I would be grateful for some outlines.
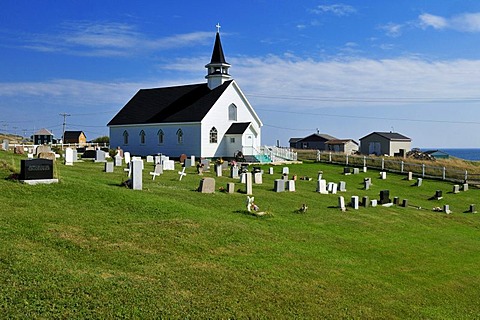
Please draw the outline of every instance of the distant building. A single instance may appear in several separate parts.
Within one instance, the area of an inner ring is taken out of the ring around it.
[[[347,154],[352,154],[356,153],[359,149],[359,144],[355,141],[351,139],[333,139],[326,142],[325,143],[326,148],[325,150],[329,151],[342,153]]]
[[[35,145],[49,144],[53,143],[53,139],[54,135],[48,130],[44,128],[43,128],[33,134],[33,140]]]
[[[86,136],[83,131],[65,131],[64,136],[64,143],[69,143],[74,144],[85,145],[87,141]]]
[[[389,156],[405,156],[407,152],[411,150],[411,139],[401,134],[392,132],[373,132],[368,135],[360,139],[360,152],[363,154],[388,155]]]
[[[303,149],[307,149],[326,150],[326,146],[325,143],[330,140],[338,140],[334,137],[326,134],[315,133],[303,138],[290,138],[289,143],[291,148]]]

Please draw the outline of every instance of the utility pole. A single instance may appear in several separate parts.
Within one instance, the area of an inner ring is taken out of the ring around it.
[[[66,117],[68,116],[72,116],[69,114],[65,113],[61,113],[60,116],[63,116],[63,124],[62,141],[62,146],[64,142],[65,129],[66,127]]]

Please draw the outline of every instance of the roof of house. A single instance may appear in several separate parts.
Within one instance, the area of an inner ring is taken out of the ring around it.
[[[290,138],[289,141],[289,143],[295,143],[300,140],[304,138]]]
[[[48,129],[43,128],[38,131],[33,134],[35,135],[50,135],[54,136],[53,135]]]
[[[233,80],[229,80],[212,90],[209,89],[207,83],[169,87],[148,89],[140,89],[125,106],[121,109],[106,126],[132,124],[159,123],[184,122],[198,122],[203,119]]]
[[[331,139],[333,140],[329,140],[324,143],[327,144],[344,144],[350,142],[352,142],[358,145],[358,143],[352,139]]]
[[[227,135],[230,134],[243,134],[250,125],[250,122],[242,122],[240,123],[233,123],[226,132],[225,134]]]
[[[370,136],[375,134],[385,138],[392,141],[411,141],[411,139],[401,134],[392,132],[373,132],[362,138],[360,138],[360,140],[364,139]]]
[[[84,135],[83,131],[65,131],[64,134],[64,138],[65,140],[70,139],[78,139],[83,132]]]
[[[337,138],[327,134],[323,134],[315,133],[316,134],[312,134],[297,141],[295,142],[306,141],[325,141],[337,139]]]

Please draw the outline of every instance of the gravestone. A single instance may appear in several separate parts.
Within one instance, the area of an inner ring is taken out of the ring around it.
[[[346,211],[345,200],[343,196],[339,196],[338,201],[338,206],[341,210],[342,211]]]
[[[338,186],[335,182],[332,186],[332,192],[331,190],[332,194],[336,194],[337,192],[337,188]]]
[[[359,174],[359,168],[353,168],[353,174]]]
[[[317,189],[316,191],[322,194],[328,194],[327,187],[327,185],[326,180],[322,179],[318,181],[317,182]]]
[[[289,173],[289,168],[287,167],[283,167],[282,170],[282,174],[284,175],[288,175]]]
[[[363,168],[363,172],[366,173],[367,172],[367,168],[365,165]]]
[[[317,181],[320,181],[321,180],[323,175],[323,171],[319,171],[317,177]]]
[[[285,190],[285,180],[281,179],[275,179],[274,182],[274,191],[277,192],[284,192]]]
[[[203,178],[200,182],[199,189],[198,187],[199,192],[204,193],[214,193],[215,191],[215,180],[214,178],[206,177],[207,178]]]
[[[476,213],[475,206],[475,204],[470,204],[469,211],[471,213]]]
[[[395,205],[399,205],[400,201],[399,196],[398,198],[397,196],[393,198],[393,204]]]
[[[175,170],[175,164],[174,160],[171,160],[167,159],[169,160],[163,160],[163,170]]]
[[[183,164],[184,164],[185,160],[187,159],[187,155],[185,154],[181,154],[179,158],[179,162]]]
[[[128,165],[129,165],[129,164],[131,161],[131,156],[130,152],[124,152],[124,156],[125,164]]]
[[[253,191],[252,190],[252,173],[249,172],[244,174],[246,174],[245,189],[245,191],[247,195],[252,195]]]
[[[215,165],[216,176],[219,177],[223,176],[222,175],[222,170],[223,168],[221,164],[216,164],[218,165]]]
[[[290,180],[286,181],[285,189],[288,191],[293,192],[295,192],[295,181],[293,180]]]
[[[387,176],[387,173],[382,171],[381,173],[380,171],[380,179],[385,180]]]
[[[469,186],[468,183],[464,183],[462,186],[462,190],[464,191],[468,191]]]
[[[453,188],[452,192],[455,194],[459,193],[460,191],[460,186],[458,185],[454,185]]]
[[[381,190],[380,193],[380,199],[379,204],[383,205],[384,204],[390,203],[391,201],[389,197],[389,190]]]
[[[5,139],[4,139],[2,144],[2,148],[4,151],[8,151],[9,147],[9,140]]]
[[[179,181],[181,181],[183,177],[187,175],[185,172],[185,169],[187,168],[183,167],[182,170],[183,171],[178,171],[179,177]]]
[[[65,153],[65,165],[73,165],[74,160],[73,157],[73,149],[71,148],[66,148]]]
[[[82,155],[81,158],[86,159],[95,159],[96,157],[96,150],[85,150]]]
[[[246,174],[248,173],[244,172],[240,174],[240,183],[246,183]]]
[[[42,159],[33,159],[21,160],[21,170],[19,178],[20,181],[39,180],[53,180],[53,160],[46,159]]]
[[[15,154],[24,154],[25,152],[25,148],[22,146],[15,146],[14,151]]]
[[[283,174],[282,177],[283,180],[285,181],[289,180],[288,174]]]
[[[336,184],[332,182],[328,182],[327,186],[327,190],[330,194],[333,190],[333,185],[337,185]]]
[[[156,176],[158,176],[162,174],[163,174],[163,166],[160,164],[156,164],[154,168],[154,171],[149,173],[149,174],[153,176],[152,179],[153,180],[155,180]]]
[[[105,167],[104,171],[107,173],[111,173],[114,172],[114,163],[112,162],[105,162]]]
[[[273,167],[269,167],[269,173],[271,176],[274,172],[274,168]]]
[[[443,198],[443,194],[442,190],[436,190],[434,198],[437,200],[439,200]]]
[[[376,199],[372,199],[371,201],[370,199],[370,203],[371,207],[376,207],[378,202]]]
[[[448,214],[452,213],[450,210],[448,203],[447,205],[446,203],[443,207],[443,213],[444,211],[447,215]]]
[[[359,197],[357,196],[352,196],[351,199],[351,206],[354,208],[352,209],[358,210],[359,208]]]
[[[416,186],[420,187],[421,185],[422,187],[423,179],[422,178],[417,178]]]
[[[369,201],[369,197],[367,196],[363,196],[362,200],[362,204],[365,208],[369,207],[370,202]]]
[[[73,162],[77,162],[79,161],[78,158],[78,151],[76,149],[72,149],[72,155],[73,153],[72,158],[73,156]]]
[[[154,158],[154,164],[161,164],[162,159],[161,155],[155,155]]]
[[[413,180],[413,173],[412,172],[408,172],[407,176],[407,180],[409,181]]]
[[[263,182],[263,178],[262,178],[263,176],[261,172],[255,172],[253,178],[254,176],[254,183],[257,184],[262,184]]]
[[[119,155],[118,154],[114,156],[114,162],[115,166],[122,166],[123,162],[123,158]]]
[[[348,167],[344,167],[343,172],[344,175],[350,175],[350,168]]]
[[[402,203],[402,207],[408,207],[408,199],[403,199]]]
[[[42,153],[38,154],[38,158],[43,159],[51,160],[55,161],[56,157],[55,153],[53,152],[40,152]]]
[[[231,194],[235,192],[234,187],[235,189],[235,184],[232,182],[228,182],[227,185],[227,193],[230,193]]]
[[[364,188],[365,190],[369,190],[371,184],[371,180],[369,178],[365,178],[364,181]]]
[[[36,148],[35,155],[39,156],[38,155],[41,153],[51,152],[52,151],[50,146],[48,145],[40,145]]]
[[[210,170],[210,161],[207,159],[203,159],[202,158],[201,163],[203,166],[203,171],[205,172]]]
[[[235,165],[230,167],[230,177],[233,178],[238,178],[239,176],[239,169],[237,165]]]
[[[95,153],[95,160],[93,161],[98,162],[105,162],[106,160],[106,154],[103,150],[97,149]]]
[[[147,155],[146,160],[147,163],[154,163],[154,157],[151,155]]]
[[[344,192],[348,191],[346,189],[346,182],[344,181],[340,181],[338,185],[338,188],[340,192]]]
[[[131,188],[134,190],[142,190],[143,188],[143,178],[142,180],[143,172],[143,161],[141,160],[136,159],[131,161]]]

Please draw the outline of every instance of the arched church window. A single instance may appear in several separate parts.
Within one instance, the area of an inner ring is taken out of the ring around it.
[[[127,131],[125,130],[123,133],[123,143],[124,145],[128,145],[129,139],[128,140],[129,135]]]
[[[218,141],[218,133],[216,128],[215,127],[212,127],[211,131],[210,129],[210,143],[217,143]]]
[[[141,130],[139,135],[140,137],[140,144],[145,144],[145,139],[146,135],[144,131],[145,130]]]
[[[163,144],[164,142],[164,134],[163,130],[160,129],[157,134],[158,136],[158,142],[159,144]]]
[[[182,144],[183,142],[183,133],[182,129],[178,129],[176,134],[177,136],[177,142],[178,144]]]
[[[233,121],[237,121],[237,108],[235,104],[231,104],[229,107],[228,111],[229,113],[229,120]]]

